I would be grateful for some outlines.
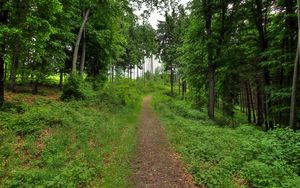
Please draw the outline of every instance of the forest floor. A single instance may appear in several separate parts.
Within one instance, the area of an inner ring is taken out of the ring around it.
[[[32,95],[29,87],[22,90],[18,87],[16,94],[5,90],[5,103],[0,110],[0,187],[101,187],[105,188],[124,187],[129,187],[130,182],[127,181],[131,174],[131,165],[130,161],[135,150],[138,119],[141,107],[142,95],[135,88],[135,82],[125,82],[111,83],[100,91],[90,91],[90,96],[84,100],[76,100],[64,101],[60,100],[61,92],[54,88],[40,88],[38,95]]]
[[[191,175],[187,173],[182,162],[181,163],[179,155],[172,150],[169,143],[164,130],[161,126],[159,122],[158,118],[154,112],[151,107],[151,101],[153,97],[149,96],[144,98],[142,110],[139,119],[138,142],[137,148],[137,152],[133,162],[133,172],[132,179],[134,183],[134,187],[161,188],[170,187],[187,188],[194,187],[193,179]]]

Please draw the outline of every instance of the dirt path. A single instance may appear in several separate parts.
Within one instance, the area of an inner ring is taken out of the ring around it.
[[[151,108],[151,96],[144,98],[142,113],[141,111],[139,122],[138,141],[138,147],[136,157],[133,163],[134,172],[132,177],[135,187],[142,188],[186,188],[195,187],[192,182],[192,177],[186,173],[181,162],[178,157],[175,153],[170,147],[169,143],[166,137],[163,129],[160,125],[157,117],[155,113]]]

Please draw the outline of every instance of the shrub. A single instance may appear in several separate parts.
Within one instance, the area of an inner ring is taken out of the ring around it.
[[[91,95],[92,90],[90,85],[86,82],[84,80],[82,76],[75,74],[71,74],[63,88],[63,93],[61,97],[61,99],[65,101],[72,100],[81,100],[85,99],[89,96]]]
[[[24,105],[18,103],[10,102],[5,102],[1,108],[0,109],[1,111],[13,113],[17,113],[21,114],[25,112],[25,108]]]
[[[290,167],[286,165],[284,161],[273,161],[271,165],[258,161],[254,160],[249,162],[248,162],[242,170],[242,176],[246,178],[252,185],[254,187],[260,188],[263,187],[268,187],[272,188],[279,187],[277,188],[283,187],[283,182],[287,182],[291,183],[291,179],[294,175],[296,178],[296,174],[293,174],[293,172]]]
[[[116,108],[124,107],[125,106],[138,104],[136,103],[140,101],[141,96],[141,92],[137,89],[137,86],[135,82],[131,81],[119,81],[117,82],[107,84],[103,89],[102,89],[97,97],[98,99],[99,100],[103,102],[109,106]]]
[[[46,127],[54,127],[63,123],[63,120],[58,111],[52,109],[60,108],[60,106],[49,103],[46,101],[39,100],[39,104],[35,103],[34,102],[35,108],[29,108],[22,114],[14,114],[4,113],[0,116],[2,119],[3,127],[16,133],[22,135],[28,135],[32,134],[35,135],[39,134],[40,131]],[[45,104],[46,105],[51,107],[53,108],[45,108]]]
[[[267,136],[268,138],[273,140],[277,143],[278,147],[275,149],[280,150],[276,152],[279,153],[282,158],[283,159],[287,161],[287,164],[291,165],[297,173],[298,174],[300,174],[300,132],[294,132],[293,130],[287,129],[275,129],[277,130],[270,131]]]
[[[155,109],[158,111],[170,139],[175,148],[181,155],[183,159],[188,165],[189,171],[193,176],[196,183],[208,187],[249,187],[290,188],[299,187],[300,177],[300,132],[296,132],[289,129],[277,129],[267,132],[260,131],[255,126],[243,125],[239,124],[236,128],[226,126],[227,119],[222,120],[225,126],[221,128],[213,122],[201,117],[201,112],[194,110],[189,103],[162,95],[156,95],[153,102]],[[218,118],[222,115],[217,113]]]

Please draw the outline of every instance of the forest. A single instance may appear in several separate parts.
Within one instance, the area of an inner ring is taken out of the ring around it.
[[[300,0],[96,0],[0,0],[0,187],[100,187],[115,188],[124,187],[241,188],[300,188],[300,78],[299,74],[300,54]],[[161,14],[156,20],[157,24],[153,25],[153,13]]]

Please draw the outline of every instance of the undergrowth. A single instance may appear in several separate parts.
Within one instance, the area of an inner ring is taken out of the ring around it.
[[[108,83],[98,91],[93,91],[90,86],[78,88],[86,90],[90,94],[77,98],[81,95],[68,98],[67,102],[39,97],[30,104],[21,100],[30,94],[18,94],[10,101],[4,105],[0,112],[0,187],[122,187],[129,187],[126,179],[130,174],[130,166],[129,161],[136,144],[136,123],[142,96],[151,90],[151,86],[145,86],[141,83],[125,80],[112,83]]]
[[[251,187],[260,188],[264,187],[273,188],[292,188],[299,187],[300,183],[300,132],[294,132],[290,130],[281,129],[265,132],[258,130],[253,126],[242,124],[233,126],[219,126],[214,122],[207,119],[206,112],[198,111],[194,109],[186,102],[176,98],[172,98],[162,94],[156,94],[153,101],[154,107],[158,113],[165,127],[169,137],[174,147],[188,166],[188,170],[193,176],[196,183],[211,188]]]

